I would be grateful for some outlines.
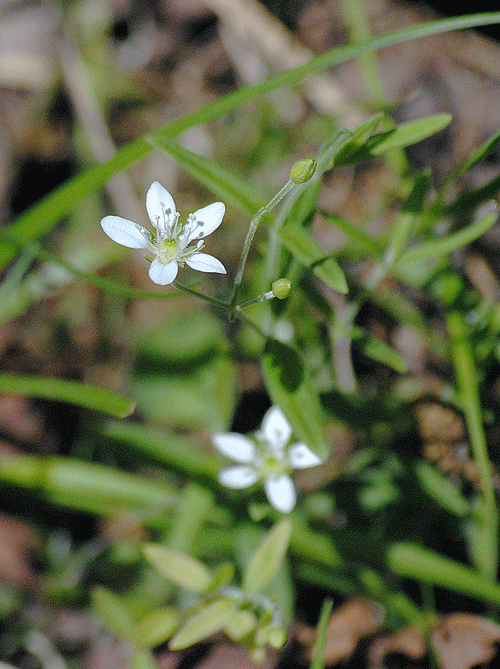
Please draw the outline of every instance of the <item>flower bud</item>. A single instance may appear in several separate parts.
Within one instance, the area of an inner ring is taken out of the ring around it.
[[[316,169],[317,164],[314,159],[305,159],[299,161],[295,163],[291,169],[289,177],[291,181],[296,184],[300,184],[305,183],[310,180],[314,173]]]
[[[291,281],[284,278],[282,278],[277,280],[272,283],[272,292],[274,296],[279,299],[286,299],[289,295],[291,291]]]
[[[277,626],[273,627],[269,630],[268,639],[268,644],[272,647],[276,649],[280,649],[284,644],[287,638],[286,631],[281,627]]]

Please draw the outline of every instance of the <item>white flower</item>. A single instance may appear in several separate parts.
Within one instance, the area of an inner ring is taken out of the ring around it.
[[[245,489],[263,478],[265,491],[271,505],[280,512],[287,513],[294,508],[296,501],[295,485],[289,475],[290,470],[312,467],[321,464],[321,460],[302,442],[289,445],[293,430],[279,407],[273,406],[265,413],[260,430],[255,435],[256,441],[237,433],[214,434],[213,439],[214,446],[224,455],[241,464],[229,467],[221,471],[218,478],[220,483],[228,488]]]
[[[184,223],[180,224],[174,201],[169,192],[156,181],[149,188],[146,199],[146,207],[150,220],[156,231],[155,238],[146,228],[131,221],[117,216],[108,216],[101,220],[102,229],[114,241],[131,249],[144,249],[152,254],[149,275],[152,281],[161,285],[171,284],[176,278],[179,266],[183,267],[185,263],[193,269],[200,271],[225,274],[226,270],[220,261],[213,256],[200,252],[204,247],[203,238],[210,234],[220,226],[225,212],[225,205],[221,202],[215,202],[189,215]],[[188,246],[194,240],[198,240],[195,246]]]

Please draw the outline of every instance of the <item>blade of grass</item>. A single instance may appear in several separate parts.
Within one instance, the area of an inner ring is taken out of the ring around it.
[[[188,173],[226,203],[231,205],[252,217],[267,203],[265,196],[256,188],[246,181],[236,176],[214,161],[208,158],[200,156],[190,151],[168,137],[161,137],[150,140],[159,148],[167,153]]]
[[[324,669],[325,663],[325,652],[328,635],[328,626],[330,618],[332,612],[333,602],[331,599],[325,599],[323,603],[317,628],[317,632],[315,641],[310,669]]]
[[[492,227],[498,221],[498,214],[494,212],[490,212],[477,221],[456,233],[450,234],[441,239],[431,241],[417,245],[407,251],[397,260],[396,264],[401,266],[411,262],[426,261],[433,258],[443,257],[455,250],[470,243],[479,237]]]
[[[0,393],[21,395],[45,399],[72,404],[84,408],[107,413],[118,418],[123,418],[130,415],[135,410],[135,402],[127,398],[107,390],[86,383],[56,378],[47,378],[6,373],[0,373]]]
[[[461,406],[465,416],[472,452],[479,475],[481,494],[484,500],[482,518],[486,530],[483,534],[484,546],[479,556],[476,552],[477,562],[476,567],[485,576],[493,580],[496,578],[498,563],[498,510],[496,504],[495,493],[484,428],[480,401],[478,371],[475,365],[472,343],[467,335],[466,326],[462,316],[457,312],[450,312],[447,317],[447,326],[451,341],[451,350]]]
[[[399,576],[412,579],[451,590],[500,607],[500,587],[498,583],[454,560],[411,542],[400,542],[390,546],[387,552],[387,562],[390,570]]]

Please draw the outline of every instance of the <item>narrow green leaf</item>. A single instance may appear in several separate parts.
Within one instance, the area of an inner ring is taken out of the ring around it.
[[[123,418],[134,412],[135,402],[108,390],[80,382],[54,378],[47,378],[6,373],[0,373],[0,393],[22,395],[73,404],[84,408],[107,413],[118,418]]]
[[[226,598],[221,598],[203,606],[198,612],[188,618],[186,622],[171,640],[168,647],[172,650],[180,650],[186,648],[207,638],[213,634],[221,630],[230,623],[236,611],[235,602]]]
[[[317,627],[316,637],[313,650],[312,661],[310,665],[310,669],[324,669],[325,663],[325,652],[328,635],[328,628],[333,606],[333,600],[329,599],[325,599],[322,606],[319,621]]]
[[[471,510],[471,506],[454,483],[453,481],[443,475],[432,465],[424,461],[419,461],[415,467],[415,472],[418,480],[424,491],[446,510],[460,517],[464,517],[470,514]]]
[[[481,525],[480,540],[483,549],[479,556],[477,550],[472,553],[473,557],[479,557],[479,562],[474,565],[492,580],[497,577],[499,549],[499,515],[491,464],[488,451],[484,422],[484,415],[481,404],[480,377],[474,355],[474,346],[464,314],[458,311],[450,311],[445,315],[452,360],[454,365],[459,401],[465,418],[470,446],[479,477],[479,484],[482,498],[475,513]]]
[[[402,148],[419,142],[447,127],[452,120],[452,115],[445,113],[441,113],[429,117],[408,122],[397,125],[393,130],[386,133],[381,133],[381,137],[373,136],[371,146],[367,149],[370,156],[378,156],[389,151]]]
[[[143,547],[144,555],[153,566],[167,578],[178,586],[199,593],[205,592],[210,586],[214,577],[209,570],[199,561],[189,556],[164,546],[148,544]]]
[[[378,112],[360,124],[354,129],[352,131],[352,142],[357,148],[361,147],[368,142],[368,141],[375,133],[381,124],[387,117],[384,112]]]
[[[352,339],[360,346],[364,354],[374,360],[388,366],[400,374],[406,373],[407,367],[405,360],[397,351],[381,340],[370,336],[363,328],[353,327],[351,330]]]
[[[287,518],[283,518],[266,536],[255,552],[245,571],[243,578],[243,590],[248,593],[256,593],[264,589],[270,582],[283,562],[290,540],[292,529],[292,524],[291,520]]]
[[[316,177],[324,172],[332,169],[340,164],[340,156],[350,155],[350,150],[353,144],[353,133],[347,129],[343,128],[339,128],[334,135],[322,148],[318,157],[318,161]]]
[[[212,582],[210,586],[210,591],[213,592],[217,591],[219,588],[227,586],[232,580],[234,576],[235,571],[235,567],[231,562],[226,562],[216,567],[218,568],[214,570],[214,574]]]
[[[443,207],[442,211],[443,215],[456,214],[462,217],[467,213],[471,212],[482,204],[497,197],[500,186],[500,175],[497,175],[485,183],[475,188],[465,189],[460,192],[454,201]]]
[[[479,237],[492,227],[498,221],[498,214],[494,212],[490,212],[480,219],[458,232],[449,235],[441,239],[420,244],[403,253],[396,264],[401,265],[414,262],[425,261],[431,259],[443,257],[455,250],[470,243]]]
[[[102,620],[106,626],[116,637],[130,641],[134,640],[134,622],[131,613],[116,594],[103,587],[97,587],[92,590],[91,597],[92,605],[95,612]]]
[[[425,173],[417,176],[412,185],[411,191],[398,215],[397,215],[391,231],[390,238],[384,260],[385,267],[393,266],[397,259],[401,256],[409,241],[415,233],[417,226],[418,216],[422,211],[430,186],[430,173]]]
[[[442,587],[461,594],[478,599],[496,606],[500,606],[500,585],[496,582],[449,558],[441,555],[411,542],[403,542],[392,545],[388,550],[387,557],[388,565],[392,572],[402,577],[413,579],[436,586]]]
[[[359,162],[369,157],[367,150],[367,145],[373,136],[375,132],[385,117],[385,114],[380,113],[371,117],[351,131],[343,130],[339,131],[337,137],[323,148],[318,161],[320,168],[329,169]],[[387,134],[383,132],[383,137]]]
[[[395,590],[393,585],[389,588],[386,582],[377,572],[370,568],[363,568],[358,571],[357,577],[367,593],[373,598],[383,603],[387,610],[399,618],[403,621],[421,628],[424,621],[423,616],[418,608],[404,592]]]
[[[216,482],[220,466],[220,460],[216,455],[194,446],[192,441],[180,435],[167,433],[147,426],[129,422],[109,422],[104,429],[104,436],[110,439],[117,449],[129,448],[146,457],[156,462],[176,469],[194,477],[207,477]]]
[[[498,527],[498,522],[496,517],[496,510],[492,512],[489,501],[479,495],[473,500],[472,507],[472,514],[465,524],[465,533],[467,540],[469,557],[474,566],[484,575],[496,575],[496,562],[494,558],[497,554],[497,536],[495,533]]]
[[[211,159],[200,156],[186,149],[170,138],[165,136],[157,137],[152,136],[151,142],[154,146],[163,150],[167,153],[189,174],[227,204],[229,204],[250,216],[254,215],[267,201],[264,195],[247,181],[233,174]]]
[[[295,577],[300,581],[306,582],[332,592],[339,593],[347,598],[354,596],[359,594],[359,585],[353,577],[350,578],[327,568],[306,562],[299,561],[294,569]]]
[[[292,254],[299,262],[312,270],[315,275],[333,289],[343,294],[348,293],[348,288],[344,273],[338,264],[332,257],[328,256],[314,239],[310,235],[307,231],[294,225],[287,225],[279,231],[280,236],[283,243]]]
[[[213,491],[192,481],[188,480],[182,489],[176,509],[175,521],[168,537],[168,544],[169,548],[188,554],[192,552],[197,537],[202,531],[204,525],[214,506],[214,496]],[[211,572],[207,570],[211,580],[210,587],[212,587],[214,576]]]
[[[0,479],[6,483],[39,492],[55,503],[70,508],[95,513],[114,513],[120,509],[163,510],[175,503],[177,495],[174,489],[165,484],[136,475],[99,464],[67,458],[23,456],[18,455],[0,457]]]
[[[161,607],[149,613],[140,620],[135,629],[135,642],[137,646],[145,648],[152,648],[164,642],[172,636],[179,625],[180,620],[180,616],[176,610],[172,607]]]
[[[267,388],[272,399],[284,412],[298,438],[306,443],[309,448],[322,460],[326,459],[330,450],[325,433],[322,413],[318,395],[313,389],[308,379],[299,354],[289,345],[268,337],[262,358],[262,368]]]
[[[449,182],[454,181],[462,176],[478,163],[493,152],[500,144],[500,131],[498,131],[484,142],[466,159],[453,171],[446,181]]]

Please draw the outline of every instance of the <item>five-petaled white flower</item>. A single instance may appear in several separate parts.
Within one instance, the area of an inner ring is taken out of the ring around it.
[[[205,247],[202,239],[218,228],[222,221],[225,211],[225,205],[221,202],[215,202],[189,215],[184,223],[180,224],[174,201],[169,192],[156,181],[149,188],[146,199],[146,207],[150,220],[157,232],[154,238],[149,230],[131,221],[118,216],[108,216],[101,220],[102,229],[114,241],[131,249],[144,249],[153,254],[149,274],[152,281],[161,285],[171,284],[176,278],[179,266],[183,267],[185,263],[193,269],[200,271],[225,274],[226,270],[220,261],[213,256],[200,252]],[[195,246],[188,245],[198,239]]]
[[[302,442],[289,445],[293,430],[279,407],[273,406],[266,413],[262,421],[261,430],[255,433],[255,441],[238,433],[215,434],[212,439],[215,446],[222,454],[241,464],[223,469],[219,475],[219,482],[226,487],[237,489],[245,489],[263,478],[266,495],[272,506],[281,512],[288,513],[294,508],[296,501],[295,485],[289,475],[289,470],[313,467],[321,464],[321,460]]]

